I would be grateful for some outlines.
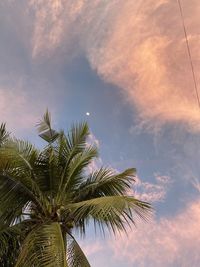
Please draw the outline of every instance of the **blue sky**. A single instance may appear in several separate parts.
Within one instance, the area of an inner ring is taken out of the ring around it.
[[[200,259],[198,248],[200,244],[200,210],[199,183],[200,129],[199,125],[200,113],[196,102],[180,18],[176,1],[168,0],[149,0],[147,4],[142,1],[102,0],[52,0],[10,1],[3,0],[0,4],[0,113],[1,121],[6,121],[9,130],[19,137],[24,137],[39,145],[41,144],[34,127],[48,106],[57,128],[68,128],[73,122],[88,120],[92,134],[92,139],[99,144],[101,161],[95,163],[108,165],[118,170],[122,170],[129,167],[136,167],[138,172],[134,190],[137,197],[152,202],[155,208],[155,215],[149,224],[138,224],[138,228],[129,230],[128,235],[115,238],[109,236],[104,240],[100,237],[95,237],[90,228],[87,239],[80,241],[94,267],[104,266],[145,267],[176,267],[189,266],[198,267]],[[200,6],[197,0],[182,0],[198,84],[200,80],[198,73],[200,67],[199,39],[200,34],[199,19]],[[90,116],[86,116],[86,112],[90,112]]]

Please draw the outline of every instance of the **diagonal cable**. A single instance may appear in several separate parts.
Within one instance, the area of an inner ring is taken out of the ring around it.
[[[191,69],[194,85],[197,101],[199,107],[200,109],[200,98],[199,96],[197,84],[196,77],[195,73],[194,68],[193,62],[190,49],[188,37],[186,28],[184,18],[183,11],[182,7],[181,0],[177,0],[179,7],[181,19],[184,33],[187,49],[189,59],[190,63]]]

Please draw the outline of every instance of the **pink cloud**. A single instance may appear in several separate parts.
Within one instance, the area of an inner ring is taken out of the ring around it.
[[[112,33],[108,37],[104,37],[92,50],[88,49],[88,54],[92,65],[103,78],[119,86],[130,104],[137,107],[139,117],[142,122],[153,127],[167,123],[173,123],[180,122],[188,124],[191,130],[200,130],[198,121],[200,117],[198,105],[195,99],[193,82],[183,35],[177,3],[173,1],[168,1],[148,1],[136,16],[137,9],[133,1],[120,2],[121,6],[109,25],[112,29]],[[190,43],[192,51],[195,51],[195,65],[196,71],[198,74],[200,53],[196,49],[199,45],[199,34],[197,18],[198,14],[195,10],[198,6],[197,1],[192,0],[190,4],[190,9],[186,14],[186,19],[188,23],[193,25]]]
[[[100,145],[100,143],[98,139],[97,139],[95,135],[91,132],[90,133],[87,140],[88,145],[93,145],[97,147],[98,149]]]
[[[88,256],[86,257],[90,257],[95,254],[103,250],[103,244],[99,241],[95,241],[97,242],[88,243],[87,241],[87,244],[83,243],[80,242],[81,248],[82,246],[84,253]]]
[[[34,108],[34,106],[29,102],[32,101],[28,97],[24,91],[16,89],[15,90],[8,88],[1,88],[0,91],[0,110],[1,122],[6,122],[7,124],[8,129],[16,133],[25,130],[32,128],[33,128],[36,123],[41,115],[38,110]]]
[[[194,88],[185,43],[177,2],[172,0],[162,0],[156,1],[152,0],[142,3],[130,0],[124,1],[120,0],[102,1],[98,0],[90,1],[69,1],[59,0],[55,1],[37,0],[32,0],[29,5],[30,9],[35,11],[35,18],[33,40],[33,56],[37,58],[42,54],[48,56],[64,47],[65,53],[74,50],[81,51],[85,53],[91,65],[103,79],[117,85],[123,93],[124,97],[132,106],[137,108],[140,124],[153,128],[168,123],[184,123],[190,131],[200,131],[199,121],[200,117],[199,109],[195,97]],[[200,55],[198,47],[200,42],[199,19],[199,6],[197,0],[190,0],[190,8],[187,8],[188,1],[182,0],[187,29],[198,82],[200,81],[199,72],[200,67],[199,63]]]
[[[180,213],[173,217],[166,218],[162,218],[158,220],[154,219],[152,222],[138,226],[138,228],[130,230],[127,236],[125,235],[118,236],[114,241],[109,242],[110,246],[114,252],[115,258],[127,262],[127,266],[135,266],[142,267],[146,266],[151,267],[157,267],[164,266],[162,267],[177,266],[188,266],[195,267],[199,265],[200,259],[199,251],[200,241],[200,199],[192,203],[189,204],[186,209],[181,211]]]
[[[138,177],[135,178],[135,182],[133,185],[133,190],[130,190],[130,194],[141,200],[153,203],[154,202],[160,202],[164,201],[165,198],[170,184],[172,182],[170,177],[168,176],[160,176],[162,175],[155,174],[155,182],[153,183],[148,182],[144,182]]]
[[[102,161],[101,157],[99,157],[97,158],[92,160],[90,164],[87,167],[87,168],[86,172],[91,173],[98,169],[102,166]],[[95,135],[91,132],[88,137],[87,141],[87,145],[90,146],[92,145],[97,147],[98,149],[100,145],[100,143],[98,139],[97,139]]]
[[[32,131],[36,130],[35,126],[38,122],[48,106],[49,110],[50,109],[53,116],[55,115],[55,110],[53,107],[51,97],[47,96],[47,92],[49,92],[48,88],[44,86],[42,93],[34,88],[27,89],[27,82],[23,81],[23,77],[17,78],[19,79],[14,80],[10,74],[10,77],[6,77],[7,80],[11,80],[16,85],[12,86],[0,86],[0,122],[5,122],[7,126],[8,131],[13,132],[11,133],[19,135]],[[35,92],[30,91],[35,89]]]

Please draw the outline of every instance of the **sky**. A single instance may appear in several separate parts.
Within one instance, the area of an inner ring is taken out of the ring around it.
[[[8,130],[18,137],[27,139],[41,146],[35,127],[47,107],[51,112],[55,128],[68,129],[72,123],[87,120],[90,126],[91,140],[99,146],[100,158],[92,167],[97,167],[103,164],[120,171],[130,167],[136,167],[137,175],[134,187],[134,193],[136,197],[152,203],[155,213],[149,223],[138,222],[136,228],[128,229],[128,235],[122,234],[115,237],[109,235],[104,238],[97,236],[89,228],[87,238],[79,240],[90,261],[92,266],[127,267],[198,267],[200,260],[199,248],[200,244],[200,170],[199,162],[200,154],[200,110],[197,102],[178,4],[175,0],[42,0],[1,0],[0,8],[0,120],[7,123]],[[183,11],[198,87],[200,86],[200,23],[199,19],[200,11],[199,0],[181,0]]]

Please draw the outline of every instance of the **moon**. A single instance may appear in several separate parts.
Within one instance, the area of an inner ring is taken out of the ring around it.
[[[85,113],[87,114],[85,115],[90,116],[90,113],[88,112]]]

